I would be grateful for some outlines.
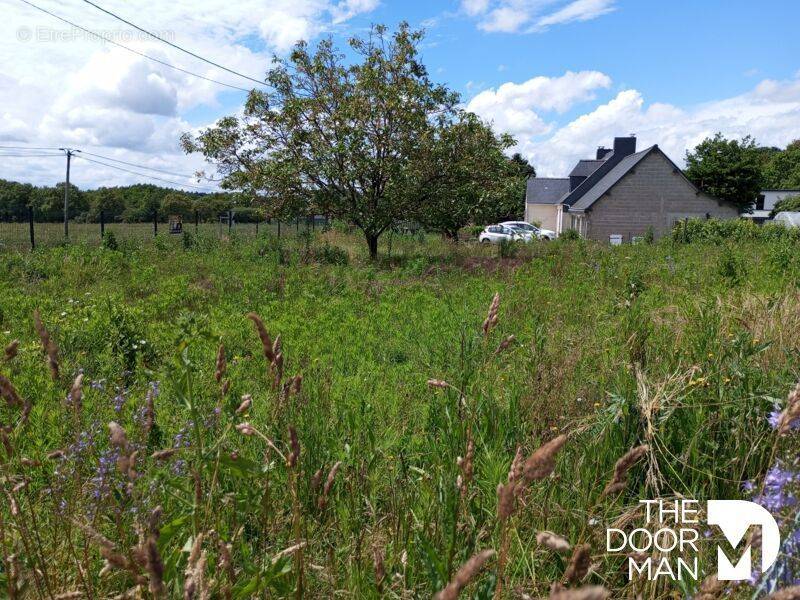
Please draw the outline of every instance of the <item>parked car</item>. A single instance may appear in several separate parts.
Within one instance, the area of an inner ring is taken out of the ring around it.
[[[502,241],[514,242],[512,241],[529,241],[530,239],[525,237],[522,233],[514,229],[500,225],[491,225],[484,228],[478,238],[481,243],[499,243]]]
[[[530,240],[534,237],[538,239],[548,241],[556,239],[557,235],[555,231],[540,228],[527,222],[515,221],[500,222],[500,225],[512,229],[521,233]]]

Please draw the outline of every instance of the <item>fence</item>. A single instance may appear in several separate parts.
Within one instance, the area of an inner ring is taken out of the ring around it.
[[[0,248],[11,248],[20,249],[61,244],[65,242],[78,243],[100,244],[106,233],[112,233],[118,241],[133,240],[144,242],[159,236],[179,237],[187,232],[198,235],[224,237],[253,237],[261,235],[294,236],[301,232],[325,227],[330,221],[323,216],[299,217],[291,221],[268,220],[264,221],[238,222],[233,214],[222,215],[215,221],[202,221],[196,214],[193,218],[177,220],[157,218],[148,223],[106,222],[103,216],[96,222],[85,222],[69,221],[65,226],[64,222],[44,222],[36,220],[33,212],[29,212],[29,218],[25,221],[0,221]]]

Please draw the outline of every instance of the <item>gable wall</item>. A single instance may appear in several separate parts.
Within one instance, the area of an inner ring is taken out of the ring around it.
[[[558,205],[554,204],[530,204],[526,204],[525,217],[525,221],[529,223],[539,223],[542,228],[556,231],[557,221],[557,213]]]
[[[593,205],[588,213],[588,230],[587,237],[601,241],[608,241],[611,234],[622,234],[624,242],[630,242],[632,237],[643,236],[652,225],[656,238],[669,234],[674,223],[685,218],[705,218],[708,213],[712,218],[723,219],[737,218],[738,210],[729,204],[720,202],[704,194],[697,194],[691,184],[679,173],[675,173],[673,164],[657,149],[646,157],[605,195]]]

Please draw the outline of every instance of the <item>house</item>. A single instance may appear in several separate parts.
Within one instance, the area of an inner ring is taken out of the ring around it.
[[[738,217],[738,210],[735,205],[712,197],[702,192],[688,180],[679,167],[656,145],[639,152],[636,151],[636,136],[615,138],[613,148],[599,148],[594,159],[580,160],[567,178],[530,178],[527,185],[525,217],[528,222],[538,221],[543,227],[554,229],[558,234],[568,229],[575,229],[584,237],[603,241],[628,242],[645,235],[650,229],[658,237],[668,234],[676,222],[688,218],[707,218],[728,219]]]
[[[786,189],[782,190],[762,190],[759,195],[752,212],[743,214],[742,217],[751,219],[757,223],[762,223],[771,218],[770,214],[772,210],[779,201],[792,196],[800,196],[800,189]]]

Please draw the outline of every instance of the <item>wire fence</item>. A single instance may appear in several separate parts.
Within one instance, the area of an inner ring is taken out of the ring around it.
[[[32,214],[27,221],[0,221],[0,249],[31,249],[68,243],[101,244],[106,234],[112,234],[116,241],[130,241],[147,242],[164,235],[176,239],[186,234],[202,236],[215,236],[219,238],[252,238],[259,236],[293,237],[301,233],[326,228],[331,221],[323,216],[299,217],[291,221],[270,220],[266,221],[239,222],[224,216],[215,221],[202,221],[198,219],[156,219],[148,223],[106,222],[102,220],[95,222],[68,221],[66,229],[64,222],[43,222],[36,220]]]

